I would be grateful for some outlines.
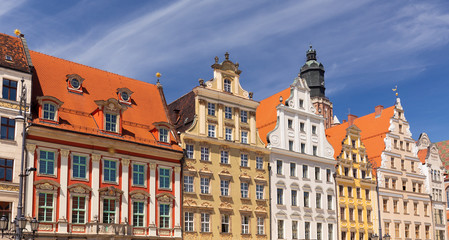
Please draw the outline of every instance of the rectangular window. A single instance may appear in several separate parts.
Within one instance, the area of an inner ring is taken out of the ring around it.
[[[388,200],[387,199],[383,199],[383,211],[386,212],[388,211]]]
[[[213,116],[215,116],[215,104],[213,103],[208,103],[208,115]]]
[[[369,189],[365,189],[365,198],[366,200],[370,200],[370,190]]]
[[[283,190],[282,188],[278,188],[277,191],[277,205],[283,205]]]
[[[353,169],[353,177],[356,178],[357,178],[357,169]]]
[[[159,168],[159,188],[170,189],[170,169],[166,168]]]
[[[276,163],[276,171],[277,169],[276,173],[280,175],[284,174],[283,173],[282,168],[283,164],[282,160],[277,160]]]
[[[301,143],[301,153],[305,153],[305,144],[303,143]]]
[[[264,195],[264,185],[257,184],[256,187],[256,199],[260,200],[264,198],[263,193]]]
[[[293,147],[294,143],[293,141],[289,140],[289,151],[293,151]]]
[[[162,142],[167,143],[169,142],[168,138],[169,140],[168,135],[168,130],[164,128],[160,128],[159,131],[159,141]]]
[[[293,206],[297,206],[297,190],[291,190],[291,205]]]
[[[241,166],[244,167],[248,167],[248,155],[246,154],[241,154]]]
[[[305,132],[305,124],[306,123],[302,122],[300,124],[300,130],[301,132]]]
[[[317,134],[317,127],[316,126],[312,126],[312,134]]]
[[[145,217],[144,210],[144,202],[139,201],[135,201],[134,203],[133,201],[133,226],[136,227],[144,227],[144,215]]]
[[[339,185],[339,196],[342,197],[344,196],[344,186],[343,185]]]
[[[385,234],[389,234],[389,226],[390,226],[388,222],[385,222],[384,224]]]
[[[209,191],[209,187],[210,179],[208,178],[201,177],[200,182],[201,195],[202,194],[207,194],[211,193]]]
[[[303,178],[306,178],[307,180],[308,176],[308,166],[307,165],[303,165]]]
[[[87,161],[85,156],[81,156],[75,155],[73,157],[73,178],[77,178],[86,179]]]
[[[348,196],[352,198],[353,197],[352,188],[353,187],[348,187]]]
[[[9,100],[16,101],[17,89],[17,81],[3,79],[2,96],[3,99],[7,99]]]
[[[333,196],[331,195],[327,195],[327,204],[328,210],[332,210],[333,209],[332,205],[333,205],[332,201],[333,203]]]
[[[290,176],[295,177],[296,175],[296,163],[292,162],[290,164]]]
[[[229,152],[227,151],[221,151],[221,163],[224,164],[229,164]]]
[[[241,134],[241,143],[247,144],[248,142],[248,132],[246,131],[242,131]]]
[[[278,239],[284,239],[284,221],[282,220],[278,220],[277,225],[278,235]]]
[[[259,235],[263,235],[265,234],[264,230],[265,220],[263,217],[257,217],[257,234]]]
[[[298,221],[292,221],[292,239],[298,239]]]
[[[249,216],[242,216],[242,234],[249,234]]]
[[[84,197],[79,196],[76,196],[72,197],[72,223],[77,224],[83,224],[85,223],[86,209],[86,198]]]
[[[309,192],[306,192],[305,190],[304,195],[304,207],[310,207],[309,200]]]
[[[340,216],[342,221],[345,221],[346,220],[346,216],[345,207],[340,207]]]
[[[215,138],[215,125],[210,125],[209,123],[208,128],[208,136],[211,137]]]
[[[193,192],[193,176],[185,175],[184,176],[184,192]]]
[[[1,117],[1,139],[14,140],[15,134],[15,121],[16,120],[3,117]]]
[[[293,128],[293,120],[292,119],[288,119],[288,128],[291,129]]]
[[[310,222],[305,222],[305,239],[310,239]]]
[[[201,147],[201,160],[204,161],[209,161],[209,148],[205,147]]]
[[[316,193],[316,207],[317,209],[321,209],[322,208],[321,205],[321,193]]]
[[[46,103],[44,103],[43,108],[43,114],[42,112],[43,119],[49,120],[53,120],[54,122],[56,113],[56,108],[54,104]]]
[[[55,165],[55,152],[40,150],[39,172],[41,174],[54,175]]]
[[[230,231],[229,225],[230,225],[229,219],[229,215],[224,214],[223,216],[222,214],[221,224],[222,222],[221,231],[223,233],[229,233]]]
[[[248,117],[247,119],[248,113],[249,112],[242,110],[241,111],[241,122],[246,123],[247,123]]]
[[[398,238],[400,237],[400,223],[395,223],[395,237]]]
[[[256,169],[263,169],[263,157],[256,157]]]
[[[358,215],[358,220],[359,222],[363,222],[363,216],[362,209],[358,209],[358,213],[357,211]]]
[[[354,221],[354,209],[353,208],[349,208],[349,213],[350,221]]]
[[[317,223],[317,240],[322,240],[322,223]],[[361,239],[363,240],[363,238]]]
[[[117,132],[117,115],[111,114],[106,113],[105,116],[105,130],[108,131],[113,132]]]
[[[241,197],[244,198],[248,198],[248,190],[249,184],[246,182],[242,182],[241,185]]]
[[[208,213],[201,213],[201,232],[210,232],[210,214]]]
[[[53,202],[53,194],[47,193],[39,193],[38,212],[38,221],[43,222],[53,222],[53,209],[54,211]]]
[[[420,238],[420,225],[415,225],[415,238],[418,239]]]
[[[103,223],[114,223],[115,219],[115,213],[116,203],[115,199],[104,199],[103,202]]]
[[[220,184],[221,196],[229,196],[229,180],[221,180]]]
[[[13,160],[5,159],[0,158],[0,181],[6,181],[11,182],[13,177],[13,165],[14,161]]]
[[[316,156],[317,156],[317,146],[313,146],[313,150],[312,148],[313,152],[313,155]]]
[[[320,173],[320,167],[315,167],[315,180],[321,180]]]
[[[145,165],[137,164],[133,164],[133,184],[135,185],[144,186],[145,184]]]
[[[328,224],[328,238],[329,240],[333,240],[333,224]]]
[[[190,159],[193,159],[194,157],[194,146],[190,144],[186,144],[186,157]]]
[[[228,119],[232,119],[232,107],[226,107],[225,105],[225,118]]]
[[[331,182],[331,170],[330,169],[326,169],[326,180],[327,182]]]
[[[225,140],[232,141],[232,129],[230,128],[225,128]]]
[[[299,106],[300,108],[304,108],[304,101],[305,100],[301,99],[299,101]]]
[[[185,228],[184,231],[187,232],[193,232],[194,230],[194,213],[192,212],[185,212],[185,220],[184,218],[185,225],[184,223]]]
[[[356,190],[356,197],[359,199],[361,199],[361,189],[357,187]]]
[[[159,207],[160,212],[159,213],[159,228],[170,228],[170,205],[168,204],[160,204]]]

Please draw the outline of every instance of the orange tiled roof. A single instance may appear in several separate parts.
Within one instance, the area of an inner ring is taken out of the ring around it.
[[[256,126],[258,129],[260,137],[265,144],[267,144],[267,136],[270,131],[274,130],[277,120],[277,114],[276,105],[280,104],[279,99],[281,95],[283,97],[284,101],[288,99],[290,95],[290,88],[281,91],[261,101],[256,111]]]
[[[164,102],[161,94],[156,85],[147,83],[87,66],[40,53],[34,51],[30,51],[31,56],[35,69],[33,79],[33,98],[40,96],[51,96],[56,98],[63,102],[59,112],[60,121],[58,125],[52,124],[46,124],[52,127],[68,130],[98,135],[131,141],[168,148],[176,150],[182,150],[174,141],[173,135],[171,144],[161,144],[157,142],[158,133],[154,133],[155,123],[160,122],[169,122],[165,109]],[[106,135],[101,132],[91,115],[98,107],[94,101],[99,100],[107,100],[111,98],[117,99],[117,88],[127,88],[134,92],[131,96],[132,104],[123,112],[122,119],[122,136],[115,136],[111,134]],[[82,85],[84,94],[80,94],[69,92],[67,88],[66,74],[77,74],[85,79]],[[45,124],[34,116],[34,123],[41,124]],[[150,131],[153,130],[154,136]]]
[[[422,149],[418,151],[417,156],[418,154],[418,157],[423,164],[424,164],[427,162],[425,161],[428,151],[427,147],[426,149]]]
[[[19,38],[0,33],[0,66],[29,73],[30,72],[24,49],[22,42]],[[11,57],[11,61],[6,59],[6,55]]]
[[[439,153],[441,160],[443,163],[447,171],[448,169],[449,171],[449,140],[444,141],[438,142],[436,144],[437,148],[438,146],[439,152]]]
[[[381,165],[381,153],[384,151],[385,147],[384,139],[389,131],[388,129],[390,125],[390,119],[394,113],[394,106],[382,110],[381,116],[376,117],[375,112],[355,119],[353,124],[360,128],[361,132],[361,141],[364,143],[369,160],[374,164],[374,167]],[[328,140],[334,148],[334,156],[338,156],[341,152],[343,139],[346,135],[346,130],[349,126],[348,121],[339,125],[330,128],[326,130],[326,135]]]

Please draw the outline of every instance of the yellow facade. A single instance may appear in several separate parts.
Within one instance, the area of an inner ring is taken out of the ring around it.
[[[177,111],[181,117],[184,111],[189,104],[194,104],[194,114],[192,123],[185,127],[181,134],[182,145],[186,152],[186,157],[183,169],[184,183],[183,200],[183,239],[269,239],[269,226],[270,212],[269,208],[268,161],[268,151],[257,133],[255,114],[258,103],[252,99],[252,93],[247,92],[240,86],[238,65],[230,62],[227,54],[225,62],[218,63],[218,58],[213,66],[214,72],[214,79],[205,82],[200,79],[200,86],[194,88],[192,92],[170,104],[170,108]],[[260,199],[256,199],[256,185],[258,189]]]
[[[360,130],[357,126],[353,125],[346,129],[346,136],[342,144],[342,150],[340,154],[337,158],[338,166],[336,176],[338,200],[340,235],[339,239],[369,239],[372,234],[376,232],[377,222],[377,205],[376,182],[372,172],[371,165],[368,160],[365,147],[361,141]]]

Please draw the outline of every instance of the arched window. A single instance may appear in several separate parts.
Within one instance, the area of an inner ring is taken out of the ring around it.
[[[227,92],[231,92],[231,81],[229,79],[225,79],[224,82],[224,90]]]
[[[55,120],[56,110],[56,106],[50,103],[44,103],[42,117],[43,115],[43,119],[52,120],[54,121]]]

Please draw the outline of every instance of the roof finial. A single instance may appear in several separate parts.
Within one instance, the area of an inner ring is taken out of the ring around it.
[[[217,65],[219,60],[218,56],[215,56],[215,62]]]
[[[20,36],[21,35],[21,31],[19,29],[15,29],[14,32],[14,33],[16,36]]]
[[[161,73],[158,72],[155,74],[157,78],[157,85],[161,85],[160,84],[159,78],[161,77]]]
[[[227,51],[225,54],[225,59],[228,60],[229,60],[229,53]]]
[[[397,92],[395,94],[397,98],[398,96],[398,88],[396,84],[395,88],[392,89],[392,91]]]

